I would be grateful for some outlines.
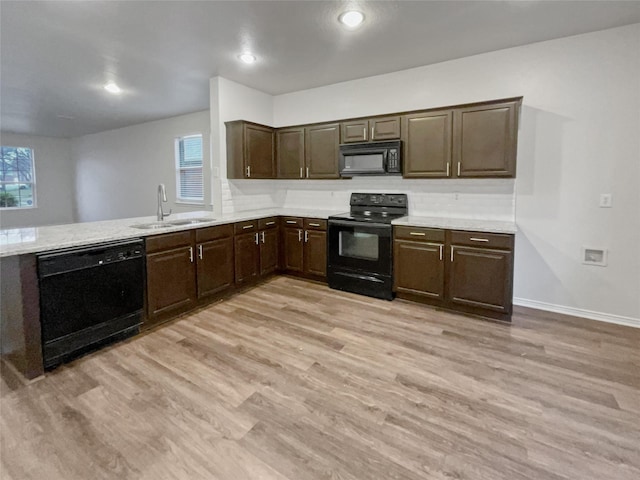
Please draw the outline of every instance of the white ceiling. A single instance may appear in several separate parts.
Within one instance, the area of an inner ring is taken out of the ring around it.
[[[49,136],[72,137],[209,108],[208,78],[219,75],[271,94],[280,94],[546,40],[640,22],[640,1],[229,1],[104,1],[56,1],[34,2],[0,1],[0,105],[2,130]],[[354,32],[343,29],[335,19],[349,6],[356,6],[367,16],[364,24]],[[125,91],[118,97],[107,94],[102,87],[109,80],[115,80]],[[259,59],[254,65],[240,64],[236,55],[250,49]]]

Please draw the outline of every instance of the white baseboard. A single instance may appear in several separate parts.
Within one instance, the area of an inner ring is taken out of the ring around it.
[[[513,298],[514,305],[522,306],[557,313],[580,317],[598,321],[640,328],[640,319],[612,314],[605,313],[570,307],[563,306],[521,298]]]

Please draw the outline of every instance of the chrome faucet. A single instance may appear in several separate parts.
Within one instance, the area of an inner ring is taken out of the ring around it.
[[[162,203],[167,201],[165,185],[159,183],[157,193],[158,193],[157,212],[157,219],[159,222],[164,220],[163,219],[171,214],[171,208],[168,213],[164,213],[162,206]]]

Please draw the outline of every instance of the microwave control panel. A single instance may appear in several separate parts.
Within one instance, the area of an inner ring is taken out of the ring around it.
[[[388,166],[387,171],[392,172],[399,172],[399,158],[398,149],[394,148],[390,148],[388,151]]]

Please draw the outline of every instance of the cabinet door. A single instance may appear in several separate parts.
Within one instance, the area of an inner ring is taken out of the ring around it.
[[[370,136],[370,140],[375,141],[398,139],[401,137],[401,127],[400,116],[389,116],[391,117],[386,117],[371,119],[369,122]]]
[[[284,252],[283,259],[284,263],[283,268],[288,271],[297,272],[303,272],[303,229],[284,228],[283,238],[284,244]]]
[[[276,161],[278,178],[304,178],[305,155],[304,132],[304,128],[289,128],[276,131]]]
[[[428,112],[407,115],[403,117],[403,128],[402,126],[404,144],[403,169],[403,176],[407,178],[442,178],[450,176],[451,170],[451,139],[452,119],[453,115],[451,109],[446,111]]]
[[[517,103],[513,102],[506,103],[464,108],[454,110],[454,128],[453,155],[456,173],[458,177],[515,177],[515,164],[517,144]]]
[[[327,253],[327,237],[325,231],[305,230],[304,259],[304,273],[307,274],[325,277],[326,275]]]
[[[451,303],[472,307],[476,307],[504,313],[511,313],[512,295],[511,277],[512,267],[512,252],[506,251],[458,246],[451,245],[450,258],[448,298]]]
[[[369,140],[369,124],[368,120],[357,120],[355,121],[345,122],[341,123],[341,142],[343,143],[364,142]]]
[[[330,124],[318,125],[306,128],[305,135],[306,178],[339,178],[339,141],[340,125],[337,123]]]
[[[196,300],[196,281],[193,247],[182,247],[174,249],[146,255],[147,283],[147,304],[148,318],[151,319],[166,312],[173,311],[186,310]]]
[[[264,230],[260,232],[260,275],[266,275],[272,273],[277,269],[278,263],[278,250],[279,237],[277,229],[270,229],[268,230]]]
[[[234,239],[235,263],[235,284],[241,284],[249,283],[257,279],[259,272],[259,247],[256,239],[258,232],[238,235]]]
[[[444,244],[395,240],[394,245],[394,286],[396,291],[414,294],[436,299],[444,299]]]
[[[197,245],[197,280],[198,298],[200,298],[220,292],[232,286],[234,282],[234,270],[233,237],[228,237],[206,242]]]
[[[246,173],[246,177],[251,178],[275,178],[274,143],[274,136],[273,129],[259,125],[245,124],[245,161],[247,169]]]

